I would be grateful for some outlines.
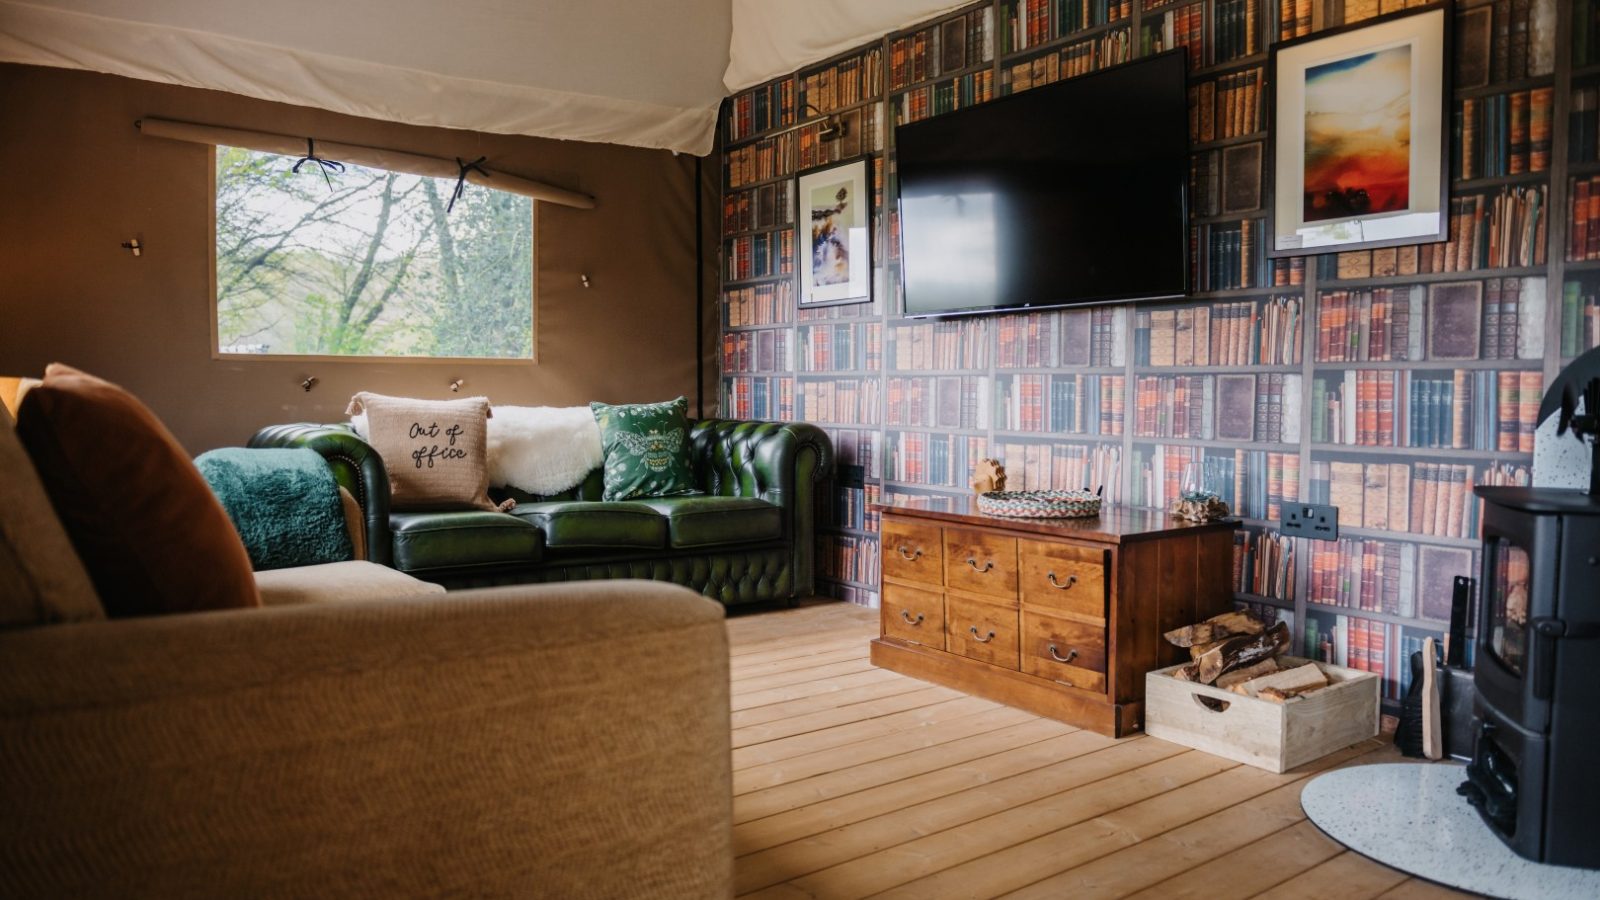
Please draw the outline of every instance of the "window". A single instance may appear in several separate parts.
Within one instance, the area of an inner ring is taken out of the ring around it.
[[[533,343],[533,201],[528,197],[470,185],[449,211],[455,181],[348,165],[339,171],[308,162],[293,174],[295,158],[219,145],[216,150],[216,324],[218,351],[231,355],[320,355],[373,357],[531,359]]]

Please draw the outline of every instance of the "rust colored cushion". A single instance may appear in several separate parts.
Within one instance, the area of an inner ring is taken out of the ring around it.
[[[259,599],[248,555],[227,514],[177,441],[141,402],[117,386],[59,363],[48,366],[43,384],[28,392],[19,409],[17,432],[110,617],[118,617],[259,606]]]

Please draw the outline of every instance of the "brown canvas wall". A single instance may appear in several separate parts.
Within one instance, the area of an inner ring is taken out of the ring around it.
[[[695,403],[697,335],[707,354],[715,349],[715,301],[696,304],[696,159],[662,151],[416,127],[99,74],[0,64],[0,170],[9,173],[0,195],[0,375],[33,374],[51,360],[62,360],[122,383],[152,406],[191,452],[243,442],[256,428],[269,423],[340,420],[348,397],[357,390],[445,398],[455,377],[499,404],[554,405],[655,400],[685,393]],[[143,115],[317,137],[447,157],[486,155],[494,168],[593,194],[599,202],[594,211],[539,205],[536,242],[537,363],[214,360],[211,347],[211,155],[205,146],[140,136],[133,123]],[[138,259],[118,245],[137,236],[146,249]],[[298,384],[310,374],[321,382],[308,394]]]

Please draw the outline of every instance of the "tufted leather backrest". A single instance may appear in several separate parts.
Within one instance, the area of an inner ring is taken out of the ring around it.
[[[603,468],[597,468],[590,471],[580,485],[564,491],[546,495],[534,494],[514,487],[490,488],[490,497],[495,500],[514,499],[518,504],[550,501],[567,501],[576,500],[597,502],[603,500]]]
[[[784,427],[778,423],[711,419],[694,423],[691,429],[690,446],[691,463],[697,483],[708,494],[719,496],[763,497],[766,492],[774,489],[781,490],[782,473],[770,469],[770,461],[764,465],[760,458],[762,446]]]
[[[782,505],[781,497],[794,488],[785,481],[793,478],[797,454],[825,449],[821,471],[812,474],[816,481],[826,477],[831,468],[831,446],[825,434],[805,423],[783,423],[709,419],[691,423],[689,454],[696,483],[704,493],[716,496],[754,497]],[[551,500],[574,500],[601,501],[603,491],[603,472],[597,468],[577,488],[551,495],[535,495],[515,488],[495,489],[491,494],[497,498],[507,497],[523,503]]]

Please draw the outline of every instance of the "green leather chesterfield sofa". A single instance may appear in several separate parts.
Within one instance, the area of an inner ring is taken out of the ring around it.
[[[704,495],[604,503],[600,469],[593,470],[580,487],[559,495],[535,496],[514,490],[491,492],[496,500],[510,497],[518,502],[510,513],[475,511],[449,512],[394,512],[389,509],[389,485],[381,457],[346,426],[307,424],[269,426],[254,434],[250,447],[310,447],[326,457],[339,482],[353,494],[365,513],[368,559],[451,589],[523,583],[629,578],[665,581],[687,586],[726,605],[791,600],[814,592],[816,490],[832,469],[832,446],[826,434],[812,425],[707,419],[692,423],[690,443],[695,476]]]

